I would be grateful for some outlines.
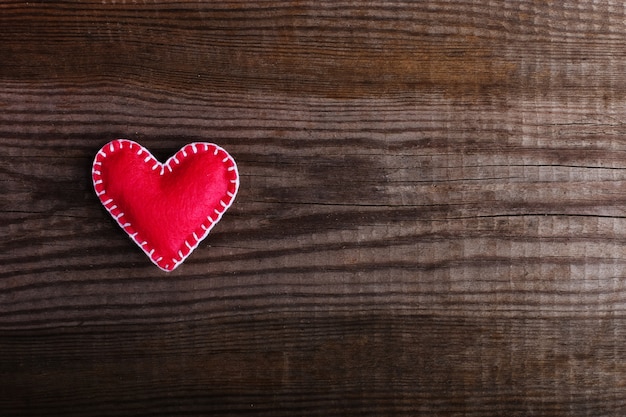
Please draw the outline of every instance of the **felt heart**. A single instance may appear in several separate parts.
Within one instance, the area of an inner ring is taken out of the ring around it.
[[[239,186],[238,171],[234,160],[224,149],[212,143],[193,143],[186,145],[164,163],[160,163],[148,150],[134,141],[118,139],[107,143],[97,154],[93,162],[92,176],[95,192],[105,208],[131,238],[149,257],[151,261],[164,271],[171,271],[183,262],[209,233],[233,202]]]

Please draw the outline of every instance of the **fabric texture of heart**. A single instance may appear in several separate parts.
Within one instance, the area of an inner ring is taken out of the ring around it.
[[[164,163],[160,163],[148,150],[135,142],[123,139],[117,139],[105,145],[97,154],[93,163],[92,175],[95,192],[106,209],[122,228],[159,268],[165,271],[171,271],[181,264],[210,232],[233,202],[239,186],[239,178],[236,163],[224,149],[212,143],[193,143],[186,145]]]

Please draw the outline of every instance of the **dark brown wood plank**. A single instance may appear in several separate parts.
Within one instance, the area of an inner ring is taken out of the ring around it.
[[[227,415],[622,416],[626,402],[623,337],[626,330],[624,140],[626,8],[622,4],[576,0],[557,2],[428,1],[140,2],[121,1],[47,2],[0,2],[0,415]],[[167,274],[157,270],[109,218],[93,194],[89,173],[95,151],[117,136],[137,140],[163,160],[188,142],[208,139],[228,149],[238,162],[242,184],[236,201],[210,236],[177,271]]]
[[[269,315],[243,320],[227,318],[202,324],[190,323],[165,326],[105,326],[43,331],[35,338],[28,332],[11,332],[2,339],[2,371],[13,383],[4,387],[4,394],[11,398],[9,413],[37,397],[38,403],[31,404],[33,413],[46,414],[52,407],[62,415],[179,415],[207,413],[218,415],[252,413],[262,415],[379,415],[383,414],[478,415],[526,415],[534,410],[542,414],[615,415],[623,412],[622,394],[624,353],[618,338],[622,338],[624,319],[540,319],[446,318],[430,316],[395,316],[374,314],[366,316],[320,314],[313,318],[278,319]]]

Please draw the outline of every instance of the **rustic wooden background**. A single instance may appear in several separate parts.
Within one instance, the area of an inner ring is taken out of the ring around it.
[[[298,416],[624,416],[626,411],[626,15],[624,2],[579,0],[309,1],[1,1],[0,11],[0,415],[77,416],[233,415]],[[228,149],[240,164],[241,189],[233,208],[184,265],[169,275],[155,268],[108,216],[95,197],[90,182],[90,163],[102,144],[119,137],[137,140],[163,160],[188,142],[208,139]]]

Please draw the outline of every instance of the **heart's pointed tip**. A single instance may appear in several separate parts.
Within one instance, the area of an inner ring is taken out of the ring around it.
[[[161,270],[167,273],[173,272],[176,267],[168,268],[164,268],[160,267]]]

